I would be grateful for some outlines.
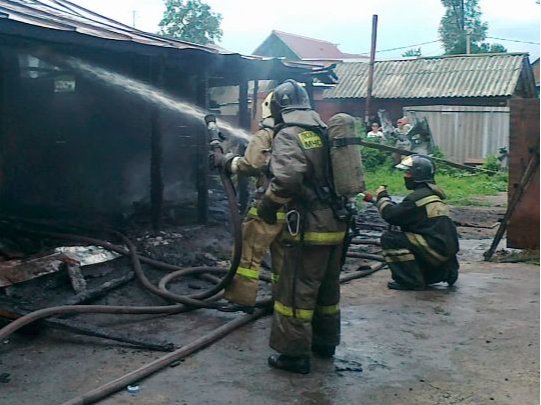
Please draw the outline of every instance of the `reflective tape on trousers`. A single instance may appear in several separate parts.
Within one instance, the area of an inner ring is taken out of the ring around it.
[[[253,279],[258,280],[259,278],[259,272],[258,270],[250,269],[251,268],[238,267],[237,270],[236,275],[239,275],[249,279]]]
[[[248,212],[248,213],[250,216],[258,218],[259,217],[258,215],[257,208],[255,207],[251,207]],[[285,212],[281,211],[278,211],[277,214],[277,220],[281,222],[284,221],[285,221],[285,216],[286,216]]]
[[[422,235],[408,232],[404,232],[409,241],[416,246],[421,248],[438,261],[443,262],[449,259],[448,258],[438,253],[431,248],[426,240]]]
[[[322,315],[334,315],[339,313],[340,311],[340,303],[332,305],[326,306],[319,306],[321,305],[316,306],[315,312]]]
[[[343,240],[345,236],[345,232],[305,232],[304,234],[303,241],[307,243],[320,244],[329,244],[333,245],[336,244],[340,244]],[[289,240],[300,241],[301,239],[300,235],[293,236],[287,233],[284,234],[284,239]]]
[[[305,309],[294,309],[279,302],[280,301],[275,301],[274,306],[274,310],[279,314],[286,317],[292,317],[306,321],[311,321],[314,311]]]

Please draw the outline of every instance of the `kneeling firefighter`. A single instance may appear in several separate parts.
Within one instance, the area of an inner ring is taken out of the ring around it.
[[[278,219],[276,223],[272,224],[267,223],[258,217],[256,205],[261,198],[269,182],[269,173],[268,168],[271,152],[274,122],[271,116],[270,106],[271,92],[262,103],[262,119],[259,130],[252,136],[243,157],[234,154],[218,155],[213,156],[211,160],[216,168],[223,168],[228,175],[239,174],[257,177],[255,200],[242,224],[242,251],[241,260],[235,276],[232,281],[226,288],[224,297],[231,302],[248,307],[255,306],[258,287],[260,266],[266,254],[270,247],[272,262],[272,276],[273,286],[278,276],[280,264],[282,260],[282,249],[278,241],[284,222],[285,215],[283,211],[278,213]]]
[[[377,191],[377,207],[384,220],[391,224],[400,226],[401,231],[388,231],[383,233],[381,239],[383,254],[392,274],[393,281],[388,283],[388,288],[402,290],[423,290],[426,285],[442,282],[452,285],[457,281],[459,265],[456,256],[459,249],[457,230],[449,215],[448,206],[442,201],[446,198],[442,189],[437,186],[434,178],[435,166],[429,157],[415,154],[405,158],[395,167],[405,171],[404,179],[406,188],[413,191],[398,204],[392,201],[385,186],[380,186]]]
[[[342,211],[343,203],[337,208],[338,199],[333,189],[330,147],[325,124],[311,107],[307,93],[298,83],[292,80],[287,80],[275,88],[271,101],[271,111],[276,124],[271,157],[271,182],[258,208],[258,215],[269,224],[276,224],[278,211],[285,207],[286,225],[283,236],[284,258],[276,289],[270,341],[270,346],[280,354],[269,356],[268,362],[271,367],[304,374],[310,371],[310,352],[325,357],[332,357],[340,339],[339,276],[343,242],[347,225],[347,219],[336,214]]]

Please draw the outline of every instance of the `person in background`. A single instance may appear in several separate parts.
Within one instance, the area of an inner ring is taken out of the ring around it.
[[[379,140],[383,139],[383,133],[379,123],[375,122],[374,121],[371,125],[371,131],[368,132],[366,137],[370,140]]]
[[[397,126],[394,133],[395,142],[394,147],[400,149],[406,150],[410,150],[411,144],[409,140],[407,135],[412,127],[407,117],[405,116],[397,120]],[[402,161],[405,156],[395,151],[392,155],[395,165],[398,165]]]
[[[413,126],[409,123],[409,119],[405,116],[397,120],[397,128],[396,128],[398,132],[399,133],[403,135],[407,135]]]

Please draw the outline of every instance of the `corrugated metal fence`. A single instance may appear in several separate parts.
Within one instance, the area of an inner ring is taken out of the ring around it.
[[[404,107],[405,113],[414,112],[419,118],[426,117],[432,133],[435,143],[446,156],[450,160],[460,163],[475,160],[484,159],[488,155],[492,154],[498,156],[500,147],[506,147],[509,151],[509,107],[458,106],[437,105],[435,106]]]

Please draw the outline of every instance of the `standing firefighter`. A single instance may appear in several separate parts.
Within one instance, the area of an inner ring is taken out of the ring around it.
[[[392,274],[393,281],[388,283],[388,288],[400,290],[423,290],[426,285],[443,282],[453,285],[457,279],[459,266],[456,256],[459,249],[457,232],[454,224],[450,218],[448,206],[442,201],[445,197],[443,190],[436,186],[434,178],[435,166],[429,157],[421,155],[412,155],[402,160],[396,167],[405,171],[404,179],[406,188],[414,191],[397,204],[392,201],[385,186],[380,186],[377,191],[377,206],[383,219],[393,225],[400,226],[401,231],[385,231],[381,238],[383,254]]]
[[[332,357],[340,339],[339,277],[342,246],[347,223],[336,219],[332,207],[332,188],[330,176],[330,157],[325,125],[316,112],[312,110],[306,91],[295,81],[287,80],[274,90],[271,102],[271,111],[276,124],[271,159],[271,181],[258,209],[259,216],[268,223],[276,224],[278,211],[285,206],[286,218],[286,228],[284,232],[284,259],[276,290],[270,342],[270,346],[280,354],[270,356],[268,362],[271,367],[304,374],[310,371],[310,351],[325,357]]]
[[[242,225],[242,251],[241,260],[235,276],[230,284],[226,287],[225,298],[234,303],[244,306],[251,307],[255,306],[258,287],[260,265],[269,248],[271,249],[272,265],[272,277],[273,283],[276,281],[280,264],[282,260],[282,249],[278,241],[284,222],[285,215],[283,211],[277,213],[278,221],[273,224],[266,223],[257,216],[257,209],[254,204],[250,209]],[[214,158],[214,165],[218,167],[222,166],[227,174],[241,174],[249,176],[257,176],[256,189],[256,202],[261,198],[269,182],[269,175],[268,166],[271,154],[274,122],[271,116],[270,107],[270,100],[273,93],[269,93],[262,105],[262,120],[260,124],[260,128],[252,137],[243,156],[236,156],[232,154],[222,155],[222,159]]]

